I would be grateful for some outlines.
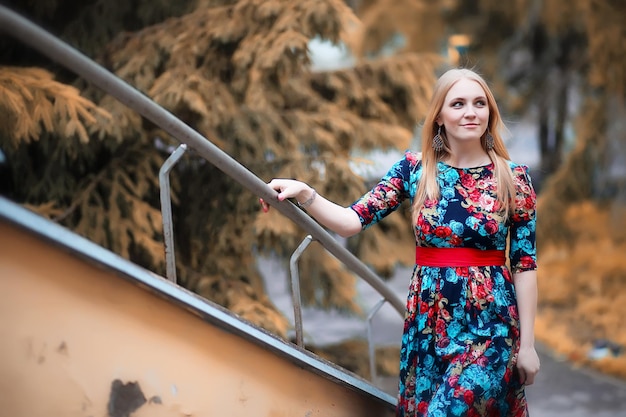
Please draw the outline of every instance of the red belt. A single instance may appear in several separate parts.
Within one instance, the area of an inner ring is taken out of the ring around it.
[[[421,247],[417,246],[415,259],[416,265],[435,267],[456,267],[479,266],[501,266],[505,264],[505,251],[501,250],[482,250],[474,248],[449,248]]]

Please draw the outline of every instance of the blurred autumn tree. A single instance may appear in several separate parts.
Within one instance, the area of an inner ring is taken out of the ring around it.
[[[434,55],[407,54],[359,63],[354,68],[328,72],[311,72],[308,42],[315,37],[337,43],[358,23],[350,8],[341,0],[238,0],[89,2],[31,0],[8,4],[87,54],[190,125],[266,181],[277,176],[301,178],[338,203],[349,204],[371,185],[354,171],[352,161],[355,151],[409,147],[415,122],[423,115],[439,59]],[[6,155],[0,185],[2,193],[132,261],[160,274],[165,273],[157,171],[177,141],[115,100],[7,37],[2,40],[0,149]],[[275,210],[266,215],[260,213],[257,198],[190,151],[172,173],[175,247],[180,284],[285,338],[289,324],[266,296],[254,256],[258,253],[289,257],[305,234]],[[301,261],[305,304],[358,312],[353,275],[315,244]],[[397,219],[351,243],[351,248],[363,256],[376,250],[376,270],[388,274],[399,261],[411,262],[411,234],[407,224]]]

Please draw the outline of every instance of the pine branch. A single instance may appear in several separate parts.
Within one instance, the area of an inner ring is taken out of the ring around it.
[[[77,193],[68,207],[62,212],[51,218],[55,222],[62,222],[71,215],[84,203],[86,199],[90,197],[94,191],[94,190],[103,180],[108,173],[106,170],[102,170],[93,178],[88,181],[87,185],[83,188]]]
[[[54,81],[52,74],[42,69],[34,68],[0,67],[0,106],[3,110],[3,121],[0,125],[0,132],[10,140],[9,144],[15,148],[21,143],[28,143],[38,140],[42,133],[42,127],[49,133],[65,137],[78,137],[83,144],[89,141],[88,129],[92,129],[97,132],[99,127],[95,116],[110,120],[110,116],[107,112],[81,96],[76,88]]]

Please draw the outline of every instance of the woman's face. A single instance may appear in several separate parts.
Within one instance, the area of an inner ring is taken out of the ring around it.
[[[484,90],[478,82],[466,78],[462,78],[455,83],[447,93],[440,113],[436,120],[439,125],[443,124],[445,128],[445,133],[452,147],[454,142],[461,144],[470,141],[478,141],[480,144],[480,138],[487,129],[489,120],[489,108],[487,99]]]

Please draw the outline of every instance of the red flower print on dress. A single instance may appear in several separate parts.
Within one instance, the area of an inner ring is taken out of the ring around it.
[[[498,409],[497,408],[497,404],[494,398],[489,398],[487,401],[486,405],[487,417],[500,417],[500,413]]]
[[[491,219],[487,223],[486,222],[484,227],[487,234],[492,235],[498,232],[499,228],[498,224],[495,220]]]
[[[482,417],[478,411],[474,408],[470,408],[467,413],[467,417]]]
[[[469,268],[467,267],[456,267],[456,275],[460,276],[461,277],[468,277],[469,273]]]
[[[441,238],[445,238],[451,236],[452,232],[451,228],[447,226],[438,226],[437,228],[436,226],[434,233],[437,237]]]
[[[469,197],[472,202],[475,203],[479,203],[482,194],[479,190],[475,189],[469,193]]]
[[[412,152],[405,152],[405,156],[407,160],[408,161],[409,161],[411,165],[416,165],[420,159],[419,159],[417,154]]]
[[[489,362],[488,358],[483,355],[478,358],[477,357],[476,364],[479,366],[483,367],[488,366]]]
[[[524,199],[524,209],[529,210],[534,210],[536,203],[536,198],[533,194],[533,196],[529,196]]]
[[[390,184],[394,186],[395,188],[399,190],[403,188],[403,180],[400,178],[391,178],[390,180]]]
[[[509,383],[511,380],[512,374],[512,370],[511,368],[507,368],[505,372],[504,377],[505,382]]]
[[[441,319],[437,319],[436,323],[436,327],[435,330],[438,335],[445,335],[446,333],[446,325],[447,327],[445,320]]]
[[[536,263],[533,257],[529,256],[522,256],[519,263],[522,269],[525,270],[534,269],[536,265]]]
[[[449,346],[450,342],[450,338],[448,337],[441,337],[437,342],[437,347],[443,349],[444,349]]]
[[[461,176],[461,183],[464,188],[469,189],[473,189],[476,185],[476,181],[473,175],[465,173]]]
[[[479,200],[479,204],[482,209],[491,212],[494,210],[494,206],[496,202],[496,199],[492,196],[488,194],[484,193],[480,196]]]
[[[426,234],[426,235],[431,233],[431,226],[424,217],[425,216],[420,215],[418,218],[417,222],[418,228],[422,233]]]
[[[463,241],[459,236],[455,235],[453,235],[449,240],[450,245],[456,247],[461,245],[463,242]]]
[[[417,296],[415,294],[411,294],[407,299],[407,310],[410,314],[411,313],[415,312],[418,304]]]

